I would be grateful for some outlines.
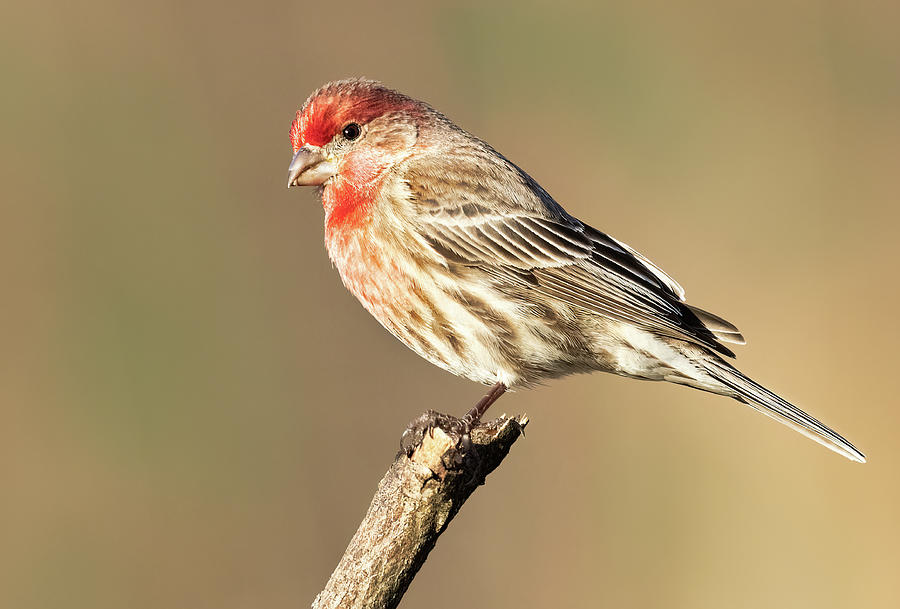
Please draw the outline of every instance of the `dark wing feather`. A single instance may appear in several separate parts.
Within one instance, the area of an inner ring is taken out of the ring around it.
[[[717,341],[741,342],[740,333],[726,321],[683,303],[683,289],[651,262],[626,245],[568,215],[528,176],[511,164],[514,180],[500,180],[509,173],[485,171],[481,165],[482,179],[476,184],[462,174],[448,176],[435,171],[408,171],[404,177],[418,214],[417,230],[423,239],[449,262],[477,268],[501,283],[516,285],[588,310],[607,318],[629,323],[656,333],[697,343],[729,356],[734,354]],[[504,213],[489,210],[479,199],[504,192],[508,194],[499,204]]]
[[[442,222],[432,215],[431,220],[421,224],[420,235],[437,251],[451,262],[478,268],[501,282],[517,284],[543,294],[589,310],[608,318],[633,324],[661,334],[702,344],[726,355],[732,355],[731,351],[718,343],[714,334],[680,298],[678,293],[617,242],[600,232],[583,225],[555,223],[546,219],[527,216],[487,216],[463,225]]]

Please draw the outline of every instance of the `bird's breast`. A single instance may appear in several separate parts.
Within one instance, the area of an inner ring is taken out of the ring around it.
[[[517,377],[497,345],[496,330],[471,308],[458,292],[459,278],[451,276],[445,267],[435,264],[426,258],[415,258],[408,250],[393,243],[389,237],[379,235],[373,226],[351,231],[326,231],[326,246],[345,286],[385,328],[415,352],[432,363],[453,373],[489,385],[501,380],[510,386]]]
[[[375,235],[369,226],[360,226],[351,231],[326,230],[326,245],[330,257],[338,271],[345,286],[379,321],[398,307],[402,307],[407,298],[409,287],[407,275],[401,270],[401,261],[391,254],[387,245]]]

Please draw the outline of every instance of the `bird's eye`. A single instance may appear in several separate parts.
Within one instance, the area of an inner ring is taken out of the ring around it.
[[[342,134],[345,139],[349,141],[353,141],[359,137],[361,133],[361,128],[359,124],[355,123],[348,123],[342,130]]]

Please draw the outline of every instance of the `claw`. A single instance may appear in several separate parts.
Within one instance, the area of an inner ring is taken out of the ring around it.
[[[464,453],[471,448],[472,444],[469,434],[474,425],[467,418],[460,419],[453,416],[429,410],[418,417],[409,424],[401,437],[401,450],[410,456],[421,443],[427,433],[430,438],[434,438],[434,430],[439,428],[452,438],[456,439],[455,445],[459,453]]]

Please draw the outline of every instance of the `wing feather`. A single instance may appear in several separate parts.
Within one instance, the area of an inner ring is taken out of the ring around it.
[[[632,248],[568,215],[546,192],[511,163],[509,168],[520,173],[488,171],[479,166],[470,173],[442,175],[433,168],[408,168],[403,177],[413,209],[418,211],[416,229],[422,239],[449,262],[478,269],[502,284],[516,285],[590,311],[607,318],[633,324],[660,334],[697,343],[729,356],[734,354],[718,341],[741,343],[743,339],[737,329],[726,321],[684,303],[684,289],[658,267]],[[493,207],[479,203],[479,198],[506,193]],[[484,162],[497,162],[494,156]],[[442,168],[449,165],[436,161]]]

